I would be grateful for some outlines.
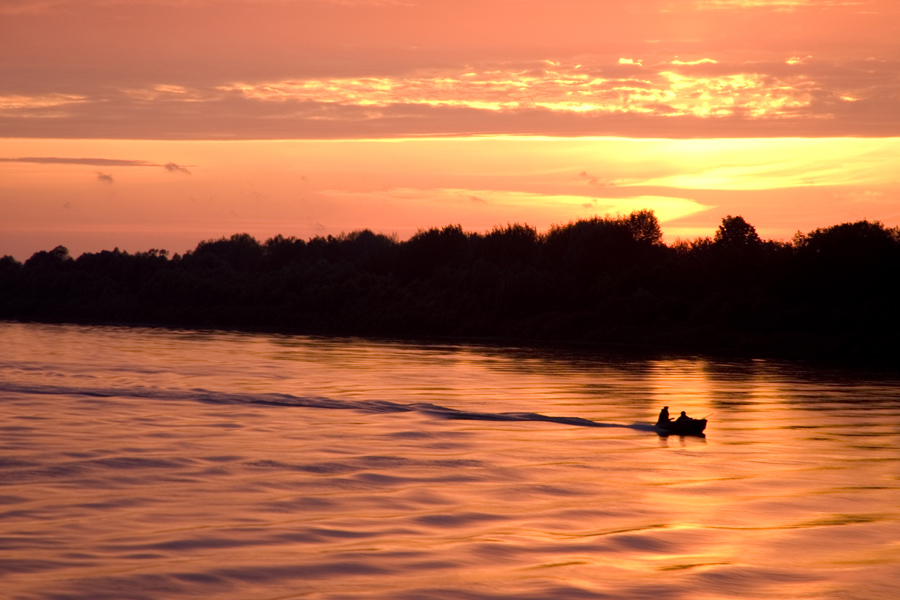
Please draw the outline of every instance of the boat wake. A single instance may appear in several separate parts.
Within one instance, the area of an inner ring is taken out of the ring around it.
[[[104,398],[116,397],[161,400],[186,400],[206,403],[244,405],[248,404],[340,410],[353,410],[374,413],[390,413],[417,412],[438,418],[457,420],[522,422],[547,422],[580,427],[605,428],[624,428],[642,431],[658,431],[651,423],[638,423],[626,424],[601,422],[579,417],[553,416],[530,412],[482,412],[462,410],[429,403],[416,403],[406,404],[383,400],[357,400],[335,399],[318,396],[299,396],[278,393],[256,394],[236,394],[199,389],[183,390],[169,390],[145,387],[111,388],[91,388],[38,384],[26,384],[0,381],[0,392],[49,395],[62,395]]]

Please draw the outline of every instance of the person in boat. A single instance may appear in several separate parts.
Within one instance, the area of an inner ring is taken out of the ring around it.
[[[660,412],[657,423],[658,426],[662,426],[667,424],[671,422],[671,418],[670,418],[668,410],[668,406],[664,406]]]
[[[675,421],[675,423],[681,423],[687,421],[692,421],[693,419],[687,416],[685,411],[681,411],[680,415]]]

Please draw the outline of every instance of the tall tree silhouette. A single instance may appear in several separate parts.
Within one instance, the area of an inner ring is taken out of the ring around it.
[[[662,244],[662,231],[658,220],[653,210],[643,209],[644,210],[634,211],[627,217],[627,222],[633,238],[635,241],[658,245]]]
[[[233,269],[237,271],[245,271],[257,268],[260,264],[264,255],[264,248],[257,240],[247,233],[233,234],[230,238],[222,238],[218,240],[210,240],[200,243],[193,254],[197,257],[202,257],[206,255],[216,256]]]
[[[729,215],[724,218],[715,235],[714,242],[717,246],[728,248],[744,248],[750,246],[757,246],[761,244],[761,240],[754,227],[748,223],[740,216],[733,216]]]

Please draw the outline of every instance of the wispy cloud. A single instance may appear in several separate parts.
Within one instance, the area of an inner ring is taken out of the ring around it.
[[[101,158],[81,158],[59,157],[30,157],[8,158],[0,157],[0,162],[26,163],[49,164],[62,164],[113,167],[143,167],[164,166],[158,164],[142,160],[113,159]]]
[[[107,173],[100,172],[96,172],[97,180],[101,182],[106,184],[110,184],[114,183],[114,179],[112,175]]]
[[[686,116],[705,117],[741,115],[752,117],[794,117],[799,109],[808,108],[813,102],[812,87],[808,81],[793,83],[754,71],[754,65],[742,65],[729,72],[716,73],[691,71],[690,67],[717,63],[711,59],[660,63],[637,78],[631,73],[617,73],[608,66],[590,69],[581,65],[512,70],[504,68],[421,74],[404,77],[383,77],[289,80],[251,84],[238,83],[219,87],[222,92],[239,94],[248,99],[265,102],[309,102],[379,108],[398,105],[462,108],[494,112],[539,109],[556,113],[603,114],[642,114],[672,117]]]
[[[890,136],[900,134],[900,113],[895,109],[900,86],[895,74],[900,65],[890,60],[831,61],[809,55],[785,55],[772,61],[736,61],[717,56],[632,57],[625,60],[537,61],[439,69],[421,69],[391,75],[323,78],[293,78],[196,86],[154,84],[146,88],[127,87],[115,93],[81,94],[79,101],[47,107],[45,97],[36,95],[34,105],[23,95],[0,106],[0,127],[15,137],[123,137],[137,139],[258,138],[291,138],[493,134],[506,133],[549,135],[657,135],[667,137],[826,135]],[[137,161],[131,166],[162,166],[171,172],[185,172],[162,164]],[[115,119],[99,118],[100,112]]]
[[[89,101],[87,96],[75,94],[55,93],[46,94],[39,94],[30,95],[20,94],[14,94],[0,95],[0,111],[7,111],[19,109],[43,109],[57,107]]]
[[[858,0],[697,0],[695,6],[700,9],[707,10],[728,10],[753,8],[766,9],[772,9],[780,11],[807,8],[823,8],[839,6],[857,6],[865,3]]]
[[[652,209],[662,222],[673,220],[708,210],[709,206],[688,198],[637,194],[630,196],[626,192],[617,197],[594,198],[589,196],[566,194],[545,194],[515,190],[447,188],[421,189],[417,188],[393,188],[388,190],[365,192],[351,192],[340,190],[323,190],[323,196],[359,200],[366,200],[365,204],[377,204],[387,202],[402,203],[408,206],[419,204],[432,207],[465,205],[502,214],[506,211],[523,209],[538,210],[545,208],[556,214],[584,215],[589,214],[625,214],[646,208]]]
[[[0,14],[15,15],[34,15],[76,9],[82,9],[89,5],[106,9],[133,5],[135,0],[4,0],[0,6]],[[413,4],[413,0],[232,0],[236,3],[273,4],[298,4],[302,2],[354,6],[366,5],[379,6],[401,6]],[[143,0],[142,3],[175,8],[184,8],[190,6],[201,6],[215,4],[216,0]]]
[[[161,167],[168,172],[173,173],[192,174],[187,167],[173,162],[162,164],[144,160],[96,158],[62,157],[0,157],[0,163],[25,163],[59,165],[78,165],[102,167]]]
[[[179,173],[189,175],[192,173],[185,167],[171,162],[162,166],[167,172],[174,173]]]
[[[523,0],[103,0],[0,0],[0,10],[9,13],[9,35],[0,36],[0,131],[7,137],[59,139],[244,139],[343,138],[492,134],[547,135],[606,135],[682,137],[834,135],[883,136],[900,134],[898,59],[894,43],[900,6],[895,0],[635,0],[623,3],[579,1]],[[74,47],[80,64],[95,66],[73,71],[70,59]],[[507,26],[496,28],[496,14],[504,14]],[[75,47],[66,41],[73,30],[80,36]],[[296,22],[303,22],[304,35],[297,35]]]
[[[589,173],[585,171],[583,171],[578,174],[579,178],[587,181],[588,184],[594,187],[613,187],[616,185],[615,182],[609,179],[603,179],[595,175]]]

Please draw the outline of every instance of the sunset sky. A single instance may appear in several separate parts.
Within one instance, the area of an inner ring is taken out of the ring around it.
[[[262,240],[279,233],[304,238],[367,228],[404,239],[419,229],[457,223],[480,232],[516,221],[542,229],[579,218],[654,208],[668,241],[712,235],[723,216],[741,214],[766,238],[789,239],[794,233],[864,218],[900,225],[900,1],[885,0],[0,0],[0,252],[25,261],[33,252],[63,244],[75,255],[116,247],[133,252],[157,247],[183,253],[202,240],[245,231]]]

